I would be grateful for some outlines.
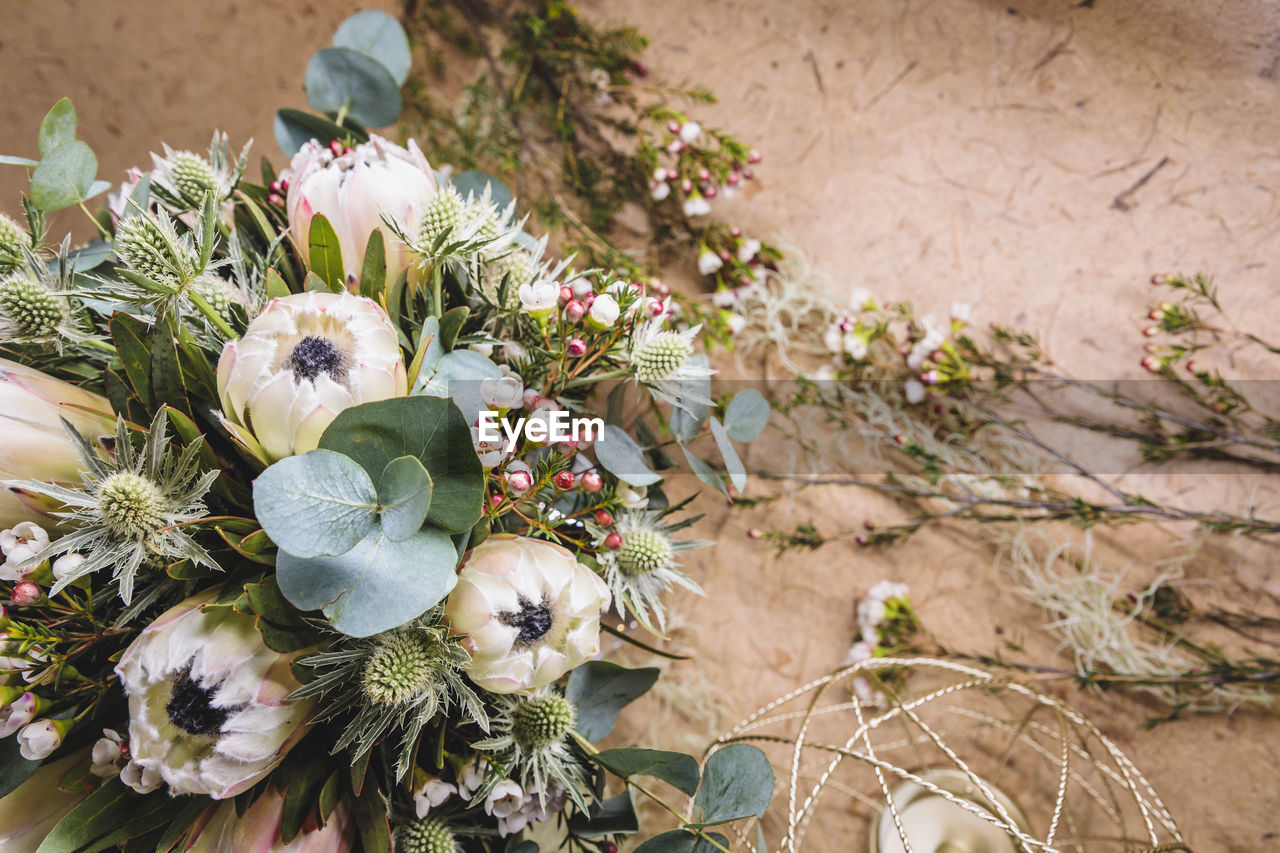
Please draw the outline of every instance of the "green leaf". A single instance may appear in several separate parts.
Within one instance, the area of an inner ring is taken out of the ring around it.
[[[402,26],[396,18],[380,10],[366,10],[347,18],[340,26],[332,41],[335,46],[349,48],[370,57],[383,65],[398,85],[404,85],[411,68],[411,58],[409,40]]]
[[[399,86],[386,67],[378,61],[345,46],[321,49],[311,59],[306,69],[305,86],[309,105],[315,110],[331,114],[345,112],[366,127],[388,127],[400,116],[402,102]]]
[[[401,542],[390,540],[380,522],[376,522],[368,535],[350,551],[340,555],[304,559],[283,551],[277,556],[277,577],[281,590],[292,604],[303,610],[322,610],[335,629],[352,636],[370,636],[399,626],[420,615],[443,599],[456,583],[457,554],[448,535],[438,528],[428,526]]]
[[[107,781],[59,821],[38,848],[37,853],[71,853],[101,837],[119,824],[121,815],[137,807],[142,798],[116,778]],[[157,798],[168,801],[169,796],[161,791]]]
[[[639,830],[638,819],[629,790],[603,801],[593,808],[589,815],[577,811],[570,820],[569,828],[572,834],[581,838],[592,839],[615,835],[634,834]]]
[[[355,824],[359,829],[360,837],[364,853],[391,853],[392,845],[386,801],[374,785],[369,785],[354,803],[354,812]]]
[[[203,813],[208,809],[216,807],[216,802],[201,796],[191,796],[185,805],[183,811],[177,815],[160,838],[154,848],[157,853],[168,853],[183,840]]]
[[[617,717],[622,708],[649,690],[657,680],[661,670],[654,667],[629,669],[607,661],[590,661],[571,671],[565,695],[577,708],[578,713],[574,728],[580,735],[592,742],[599,741],[608,735],[616,725]]]
[[[412,456],[403,456],[391,461],[383,471],[378,491],[383,529],[392,541],[401,541],[410,537],[421,528],[426,519],[432,498],[433,487],[431,477],[418,459]]]
[[[20,166],[33,167],[38,165],[38,161],[18,156],[10,155],[0,155],[0,165],[16,165]]]
[[[42,764],[38,761],[30,761],[22,757],[19,750],[19,743],[17,737],[10,737],[0,740],[0,797],[6,796],[29,778]]]
[[[635,849],[634,853],[720,853],[719,849],[705,839],[684,830],[678,829],[668,831],[646,841]],[[727,838],[720,833],[709,833],[722,847],[729,848]]]
[[[273,541],[284,551],[298,558],[339,555],[348,552],[370,533],[377,513],[378,500],[372,479],[357,463],[341,454],[325,450],[314,450],[302,455],[285,458],[266,469],[254,483],[254,514]]]
[[[709,376],[681,381],[678,385],[679,392],[675,395],[681,404],[672,408],[670,419],[670,427],[673,434],[682,441],[688,441],[698,434],[710,410],[708,403],[701,401],[710,399],[711,385]],[[706,367],[709,363],[705,355],[699,354],[689,358],[689,364]]]
[[[711,417],[710,422],[711,432],[724,461],[732,485],[740,492],[745,486],[747,477],[745,468],[724,427],[717,418]]]
[[[470,308],[466,306],[460,306],[447,311],[440,319],[440,344],[446,352],[454,350],[458,336],[470,313]]]
[[[355,128],[340,126],[327,118],[296,109],[281,109],[277,113],[274,125],[275,138],[285,154],[291,157],[307,142],[314,138],[322,144],[327,144],[332,141],[344,141],[349,139],[359,142],[367,141],[369,135]]]
[[[644,775],[662,780],[689,796],[693,796],[697,790],[700,776],[698,762],[692,756],[679,752],[640,748],[619,748],[600,752],[591,758],[619,777],[626,779],[636,775]]]
[[[154,408],[158,409],[163,406],[170,406],[180,411],[185,411],[187,407],[186,391],[180,366],[175,341],[166,324],[159,321],[152,329],[151,340],[151,383]]]
[[[764,396],[757,389],[749,388],[740,391],[733,397],[725,413],[724,424],[729,436],[736,441],[746,443],[758,437],[767,425],[770,415],[770,407]]]
[[[342,788],[341,781],[342,775],[340,770],[334,770],[325,782],[319,794],[318,803],[319,814],[322,823],[327,821],[338,803]]]
[[[645,461],[642,449],[626,431],[616,425],[606,424],[602,439],[596,442],[594,446],[596,457],[601,466],[625,482],[633,486],[648,486],[661,481],[662,477],[651,470]]]
[[[268,269],[266,277],[266,291],[268,298],[279,298],[291,295],[288,285],[277,271],[273,269]]]
[[[384,239],[380,228],[375,228],[370,234],[362,264],[360,279],[360,295],[369,298],[376,298],[385,290],[386,280],[386,268]]]
[[[77,119],[76,111],[70,99],[64,97],[51,108],[42,121],[38,135],[38,146],[41,156],[46,156],[61,144],[74,140],[76,135]]]
[[[774,771],[765,754],[757,747],[747,744],[730,744],[713,753],[706,761],[702,782],[695,797],[695,804],[701,811],[699,827],[715,825],[754,816],[762,817],[771,800],[775,782]]]
[[[723,480],[717,472],[706,462],[693,454],[686,448],[681,446],[682,451],[691,469],[700,480],[715,489],[725,493],[725,488]]]
[[[289,776],[289,784],[281,815],[280,840],[287,844],[293,841],[308,816],[316,804],[321,787],[326,777],[327,762],[313,758],[292,767]]]
[[[314,272],[307,272],[303,285],[303,290],[307,292],[320,292],[325,293],[334,292],[328,282],[327,282]]]
[[[491,201],[502,211],[514,201],[514,196],[502,181],[490,175],[478,170],[468,170],[452,178],[450,183],[465,199],[469,194],[480,198],[487,186]]]
[[[188,804],[183,798],[165,795],[157,796],[153,795],[147,796],[138,803],[125,811],[123,815],[116,815],[109,831],[94,840],[91,844],[81,847],[82,853],[97,853],[108,850],[113,850],[130,839],[147,834],[169,823],[182,813]]]
[[[335,231],[324,214],[316,213],[311,220],[309,235],[309,262],[312,272],[324,281],[330,291],[337,293],[345,291],[346,281],[341,248]]]
[[[300,628],[306,626],[301,617],[287,602],[273,578],[260,583],[248,583],[244,585],[244,592],[254,613],[260,617],[280,626],[295,627]]]
[[[151,386],[151,357],[147,327],[142,321],[123,312],[115,312],[109,321],[109,328],[112,340],[134,393],[144,406],[152,399]]]
[[[79,204],[87,198],[93,185],[98,165],[96,157],[88,145],[78,140],[71,140],[61,144],[46,154],[33,172],[31,180],[31,201],[37,209],[46,212],[59,210]]]
[[[360,405],[342,411],[320,438],[319,448],[342,453],[359,463],[373,477],[380,477],[389,462],[401,456],[415,456],[431,476],[433,491],[427,522],[450,532],[462,532],[471,528],[481,518],[484,495],[483,470],[472,444],[470,429],[462,414],[450,401],[434,397],[419,396],[392,399]]]

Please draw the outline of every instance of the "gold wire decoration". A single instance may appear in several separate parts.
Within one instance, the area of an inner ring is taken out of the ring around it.
[[[874,850],[873,834],[878,820],[891,820],[904,850],[913,853],[893,791],[908,781],[999,827],[1009,835],[1015,849],[1031,853],[1117,851],[1128,853],[1170,853],[1190,850],[1157,792],[1126,755],[1090,721],[1061,701],[1005,674],[945,659],[922,657],[881,657],[848,666],[803,685],[757,710],[716,741],[710,751],[735,742],[754,743],[767,751],[779,775],[772,808],[752,841],[736,830],[744,843],[785,853],[799,853],[806,842],[806,832],[822,805],[821,833],[815,833],[814,852]],[[935,783],[962,774],[972,795],[958,795],[955,786]]]

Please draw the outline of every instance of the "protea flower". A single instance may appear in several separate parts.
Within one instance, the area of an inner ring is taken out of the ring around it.
[[[300,686],[290,668],[291,658],[266,647],[251,616],[239,615],[231,607],[208,607],[216,598],[217,590],[186,600],[163,614],[134,640],[115,667],[129,703],[131,764],[160,774],[173,794],[197,793],[221,800],[245,791],[269,773],[309,728],[312,701],[288,701],[286,697]],[[248,849],[236,846],[209,849]]]
[[[180,848],[183,853],[222,853],[229,850],[238,853],[348,853],[357,834],[346,803],[339,803],[321,828],[310,818],[296,837],[286,844],[280,836],[285,799],[281,793],[269,788],[241,816],[237,816],[234,802],[226,802],[209,811],[198,821],[185,846]]]
[[[308,292],[271,300],[239,340],[225,344],[217,371],[225,427],[250,450],[268,462],[315,449],[324,430],[344,408],[407,394],[406,371],[395,330],[385,312],[372,300],[344,293]]]
[[[5,485],[0,491],[0,528],[9,528],[28,520],[49,526],[57,503],[7,481],[30,480],[68,484],[79,482],[82,465],[81,455],[60,420],[64,418],[102,452],[113,446],[115,418],[105,398],[13,362],[0,359],[0,481]]]
[[[0,849],[8,853],[35,853],[57,823],[89,794],[89,790],[78,790],[68,793],[58,787],[60,779],[74,766],[85,759],[84,753],[77,753],[40,767],[35,773],[12,792],[0,799]]]
[[[571,552],[555,543],[509,535],[494,535],[467,554],[458,581],[446,604],[446,617],[454,630],[467,636],[464,645],[473,655],[468,674],[479,686],[496,693],[523,691],[546,685],[598,653],[599,612],[611,601],[608,587],[597,575],[578,563]]]
[[[338,156],[312,139],[293,158],[290,168],[281,177],[288,181],[287,210],[292,237],[299,247],[308,247],[312,217],[319,212],[328,219],[338,237],[348,282],[359,278],[369,237],[374,229],[381,229],[386,253],[387,282],[394,282],[410,263],[411,252],[382,220],[383,214],[401,223],[409,234],[417,232],[424,211],[438,190],[433,172],[416,143],[410,139],[407,149],[375,135],[370,140]]]

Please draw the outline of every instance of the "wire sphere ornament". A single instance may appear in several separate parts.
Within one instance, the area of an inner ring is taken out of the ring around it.
[[[1156,791],[1129,758],[1089,720],[1062,702],[1004,674],[945,659],[922,657],[883,657],[866,660],[817,679],[765,705],[717,740],[711,750],[736,742],[753,743],[766,750],[781,776],[767,824],[782,837],[768,848],[784,853],[799,853],[821,804],[821,834],[815,833],[814,850],[868,850],[872,853],[971,853],[982,851],[1171,853],[1190,850]],[[760,849],[764,835],[758,828],[753,845]],[[785,800],[785,818],[779,822],[779,809]]]

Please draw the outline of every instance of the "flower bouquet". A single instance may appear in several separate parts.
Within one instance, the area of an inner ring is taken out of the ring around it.
[[[774,778],[760,750],[737,744],[699,760],[679,752],[595,746],[613,730],[620,710],[653,686],[659,671],[601,661],[601,636],[660,654],[637,634],[663,635],[670,591],[701,592],[679,566],[692,516],[662,489],[663,445],[710,432],[738,489],[745,474],[733,448],[763,430],[768,407],[754,390],[718,401],[679,302],[638,282],[550,257],[500,182],[434,170],[414,140],[400,146],[365,129],[394,122],[408,65],[408,41],[394,19],[369,11],[349,19],[307,69],[307,95],[317,113],[281,110],[276,135],[292,162],[278,173],[264,157],[261,183],[246,178],[248,155],[217,134],[207,155],[168,149],[112,192],[76,131],[75,108],[64,99],[43,119],[36,158],[3,157],[32,173],[22,221],[0,216],[0,450],[4,657],[0,663],[0,846],[6,851],[428,851],[537,849],[531,834],[581,850],[614,850],[617,837],[639,831],[631,792],[648,794],[680,822],[643,845],[657,851],[729,849],[715,826],[763,814]],[[89,214],[100,236],[79,248],[49,239],[45,214],[69,207]],[[682,809],[652,791],[654,779],[689,798]],[[701,480],[727,488],[703,460],[688,457]],[[85,202],[111,191],[96,214]]]

